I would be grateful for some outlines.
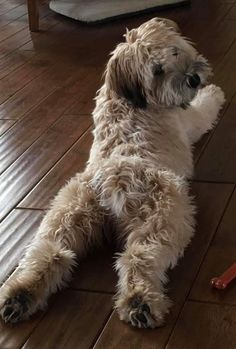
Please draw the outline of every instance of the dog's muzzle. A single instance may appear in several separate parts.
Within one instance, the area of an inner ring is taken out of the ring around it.
[[[200,78],[198,74],[191,74],[193,75],[188,75],[187,78],[187,85],[191,88],[195,89],[199,86],[201,82]]]

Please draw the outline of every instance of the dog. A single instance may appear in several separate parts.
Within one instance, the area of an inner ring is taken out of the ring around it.
[[[5,322],[12,323],[27,319],[32,314],[46,305],[49,296],[67,283],[76,264],[76,258],[84,256],[91,246],[101,244],[103,237],[102,227],[107,218],[112,221],[116,229],[115,238],[123,247],[116,260],[115,267],[119,277],[115,299],[115,307],[121,319],[139,328],[154,328],[162,325],[169,310],[171,303],[166,294],[167,270],[174,267],[194,234],[195,220],[194,215],[195,207],[189,191],[188,181],[193,172],[192,145],[216,124],[218,114],[224,102],[224,95],[221,89],[213,84],[208,85],[208,79],[211,74],[211,69],[206,59],[198,53],[189,40],[182,36],[176,23],[167,19],[153,18],[139,27],[126,32],[124,42],[119,44],[112,53],[105,70],[103,87],[97,92],[95,109],[93,113],[94,125],[94,139],[87,164],[83,173],[77,173],[56,195],[36,234],[15,271],[2,286],[0,290],[1,315]]]

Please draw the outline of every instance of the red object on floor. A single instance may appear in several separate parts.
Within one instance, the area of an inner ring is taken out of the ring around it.
[[[211,284],[214,288],[221,289],[225,289],[231,281],[235,278],[236,278],[236,263],[235,263],[230,267],[220,276],[216,277],[211,280]]]

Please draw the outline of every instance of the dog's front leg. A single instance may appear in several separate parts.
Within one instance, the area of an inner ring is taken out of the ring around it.
[[[38,309],[44,307],[47,301],[48,296],[66,283],[70,277],[71,271],[75,263],[76,253],[80,256],[84,254],[88,246],[95,240],[101,239],[101,234],[96,234],[96,229],[102,222],[103,214],[98,204],[94,193],[88,184],[89,179],[85,173],[76,175],[66,186],[61,189],[52,203],[51,208],[45,216],[33,241],[27,249],[25,255],[16,270],[0,289],[0,297],[1,315],[6,322],[14,323],[27,318]]]
[[[217,86],[212,84],[205,87],[199,90],[196,96],[192,101],[187,109],[182,112],[181,119],[182,128],[185,129],[188,136],[192,144],[198,141],[201,137],[204,134],[213,128],[216,124],[219,112],[223,105],[225,100],[223,91]]]

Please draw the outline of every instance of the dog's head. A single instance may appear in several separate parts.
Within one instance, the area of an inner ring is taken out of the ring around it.
[[[203,56],[199,54],[189,41],[180,34],[177,24],[171,20],[154,18],[139,27],[127,32],[125,36],[126,42],[119,44],[113,52],[106,69],[105,82],[110,93],[115,94],[118,98],[122,97],[129,101],[135,108],[146,108],[148,104],[155,105],[162,105],[166,107],[177,106],[185,106],[192,100],[198,89],[205,84],[207,79],[211,72],[208,62]]]

